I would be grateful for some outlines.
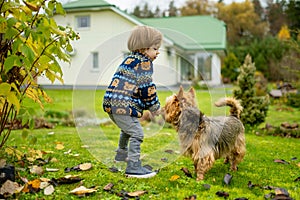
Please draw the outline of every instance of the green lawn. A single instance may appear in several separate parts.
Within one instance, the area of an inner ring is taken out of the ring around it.
[[[98,191],[85,198],[94,199],[123,199],[117,195],[120,191],[132,192],[140,190],[147,191],[140,199],[183,199],[195,195],[200,199],[224,199],[224,197],[217,197],[216,192],[225,190],[229,195],[229,200],[244,197],[250,199],[265,199],[264,195],[274,192],[274,187],[285,188],[293,199],[300,199],[300,181],[294,181],[300,174],[300,139],[275,137],[258,134],[254,129],[246,132],[247,153],[237,172],[231,172],[228,165],[224,165],[221,159],[217,161],[211,170],[207,173],[204,181],[196,182],[193,172],[193,165],[190,159],[180,156],[176,131],[167,124],[163,127],[153,123],[145,124],[145,140],[142,146],[142,163],[151,165],[155,170],[159,170],[158,175],[150,179],[129,179],[124,176],[125,164],[116,164],[112,162],[118,138],[119,130],[112,124],[107,123],[101,126],[79,127],[66,127],[58,126],[53,129],[36,129],[24,140],[21,130],[13,131],[7,143],[7,147],[13,147],[30,157],[30,150],[44,150],[43,159],[55,158],[55,162],[50,162],[42,166],[44,170],[48,168],[58,168],[59,172],[46,172],[42,175],[29,174],[27,161],[24,166],[15,162],[19,176],[32,180],[41,177],[57,179],[66,175],[79,175],[83,179],[81,183],[68,184],[56,186],[53,195],[45,196],[42,191],[35,193],[21,193],[15,196],[19,199],[80,199],[69,192],[81,184],[86,187],[96,186]],[[103,91],[78,91],[73,93],[69,90],[55,91],[46,91],[54,100],[53,104],[45,105],[45,111],[52,110],[69,112],[73,110],[85,110],[88,117],[96,116],[101,119],[107,118],[106,114],[102,112],[101,104]],[[202,111],[208,115],[226,114],[229,110],[222,108],[215,108],[211,105],[217,98],[222,97],[226,94],[230,96],[230,90],[216,89],[208,91],[197,91],[198,104]],[[289,109],[278,110],[279,105],[271,105],[266,122],[277,125],[284,121],[300,123],[300,109],[293,109],[293,114]],[[73,171],[65,174],[64,169],[68,167],[72,167],[85,162],[93,163],[93,168],[87,171]],[[171,91],[159,91],[159,95],[162,105],[167,96],[172,95]],[[223,179],[226,173],[230,173],[233,177],[229,185],[224,184]],[[180,168],[188,168],[194,177],[188,178]],[[103,187],[109,183],[115,184],[111,191],[103,191]],[[3,152],[1,157],[16,161],[17,159]],[[114,166],[120,170],[116,174],[108,169]],[[33,145],[30,139],[34,135],[38,141]],[[55,147],[59,142],[65,148],[60,150]],[[290,164],[277,163],[273,160],[284,160]],[[210,189],[205,188],[203,184],[208,184]],[[30,101],[26,101],[26,105],[32,105]],[[250,180],[253,187],[247,186]],[[165,151],[171,149],[171,154]],[[43,113],[38,111],[39,116]]]

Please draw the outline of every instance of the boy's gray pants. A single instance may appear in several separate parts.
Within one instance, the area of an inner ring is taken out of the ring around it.
[[[128,160],[130,160],[134,162],[136,162],[140,159],[140,155],[141,147],[140,149],[141,144],[143,141],[144,135],[142,127],[139,122],[138,118],[129,116],[127,115],[109,114],[109,116],[112,120],[121,130],[120,136],[119,139],[119,146],[118,148],[123,150],[127,150],[128,146],[128,141],[129,143],[128,156]]]

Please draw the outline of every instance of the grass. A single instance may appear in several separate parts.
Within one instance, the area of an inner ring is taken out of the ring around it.
[[[41,129],[33,130],[29,137],[34,136],[38,139],[34,146],[29,138],[23,138],[21,130],[13,131],[7,143],[7,148],[14,147],[29,156],[30,149],[41,150],[48,153],[43,155],[43,159],[50,158],[55,158],[56,162],[47,163],[43,168],[58,168],[59,172],[45,172],[42,176],[50,179],[62,177],[69,174],[78,175],[84,180],[80,183],[86,187],[98,186],[97,192],[85,197],[89,199],[122,199],[116,193],[123,191],[132,192],[140,190],[148,191],[139,199],[183,199],[195,195],[200,199],[224,199],[216,195],[216,191],[224,191],[229,193],[229,199],[245,197],[249,199],[265,199],[264,195],[274,191],[263,188],[277,187],[285,188],[293,199],[300,199],[300,181],[293,181],[300,176],[299,172],[300,146],[299,139],[267,136],[257,134],[258,129],[248,130],[246,134],[247,153],[237,172],[230,172],[228,165],[223,164],[221,160],[217,161],[211,170],[207,173],[204,181],[196,182],[194,173],[192,178],[187,177],[180,168],[186,167],[193,173],[193,165],[190,159],[180,156],[176,132],[166,124],[163,128],[151,122],[145,126],[145,140],[142,146],[142,156],[144,164],[148,164],[160,170],[157,176],[150,179],[129,179],[124,176],[125,165],[111,162],[117,143],[119,130],[112,124],[106,124],[99,127],[68,127],[58,126],[54,129]],[[45,110],[71,111],[84,108],[91,117],[107,118],[106,114],[102,112],[101,105],[103,91],[78,91],[74,93],[68,90],[58,91],[46,91],[54,100],[53,104],[45,105]],[[207,115],[225,114],[229,110],[211,107],[212,102],[226,94],[230,95],[230,90],[215,89],[210,91],[198,91],[197,95],[199,107]],[[68,192],[79,186],[79,183],[55,186],[55,192],[49,196],[45,196],[42,191],[35,193],[21,193],[15,196],[19,199],[80,199]],[[277,109],[282,105],[271,105],[266,122],[277,125],[284,121],[300,123],[300,113],[299,109],[293,109],[293,113],[288,109]],[[85,162],[91,162],[93,166],[92,170],[78,172],[74,171],[67,173],[63,172],[66,167],[72,167]],[[29,165],[21,166],[15,163],[19,175],[30,180],[41,177],[28,172]],[[162,105],[167,96],[172,95],[171,91],[160,91],[159,95]],[[229,173],[234,177],[228,186],[223,181],[225,173]],[[109,193],[102,188],[109,183],[113,183],[114,187]],[[1,155],[12,161],[17,159],[1,151]],[[108,169],[113,166],[118,168],[120,172],[114,173]],[[282,159],[290,163],[285,165],[273,161]],[[64,149],[60,150],[56,149],[57,142],[63,144]],[[257,186],[248,188],[249,181]],[[209,184],[211,189],[206,189],[202,184]],[[26,105],[31,105],[31,101],[26,101]],[[172,154],[164,152],[172,149]],[[69,149],[71,153],[65,154]],[[41,115],[41,110],[36,113]]]

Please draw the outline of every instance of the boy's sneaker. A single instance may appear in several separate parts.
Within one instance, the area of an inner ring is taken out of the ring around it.
[[[156,172],[152,172],[152,171],[146,168],[141,166],[141,161],[134,162],[130,160],[127,163],[127,167],[125,173],[127,177],[142,178],[150,178],[156,175]]]
[[[120,162],[124,161],[122,162],[127,162],[128,152],[127,150],[119,149],[115,151],[117,152],[115,158],[115,162]]]

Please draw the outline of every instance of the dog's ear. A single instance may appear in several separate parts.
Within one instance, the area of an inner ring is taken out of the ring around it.
[[[181,99],[183,96],[184,91],[182,86],[181,84],[179,91],[177,95],[178,99]]]
[[[192,96],[194,99],[196,95],[195,96],[195,91],[193,87],[191,87],[189,91],[189,92]]]

